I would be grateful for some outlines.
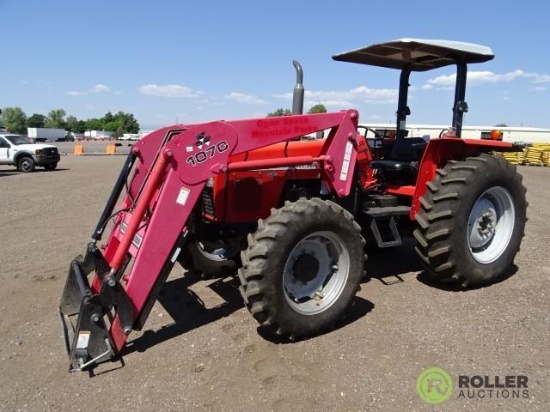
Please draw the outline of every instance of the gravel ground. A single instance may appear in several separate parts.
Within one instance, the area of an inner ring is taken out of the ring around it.
[[[367,411],[550,411],[550,280],[550,263],[547,252],[550,241],[549,184],[550,168],[519,167],[528,190],[529,219],[521,252],[516,259],[517,271],[512,277],[490,287],[456,293],[433,286],[421,272],[410,243],[397,249],[370,256],[368,266],[372,279],[364,283],[350,318],[335,331],[315,338],[290,344],[275,343],[257,332],[257,325],[245,309],[232,279],[190,283],[179,266],[174,270],[142,333],[133,333],[122,362],[105,364],[94,373],[68,373],[68,362],[62,343],[57,307],[70,260],[83,251],[125,157],[121,156],[68,156],[63,156],[58,171],[21,174],[8,167],[0,167],[0,282],[0,371],[0,411],[197,411],[286,410]],[[459,397],[458,375],[527,375],[528,394],[519,398],[489,396]],[[417,375],[432,365],[448,370],[456,386],[450,399],[441,405],[426,405],[415,392]],[[71,154],[72,144],[61,145],[61,150]]]

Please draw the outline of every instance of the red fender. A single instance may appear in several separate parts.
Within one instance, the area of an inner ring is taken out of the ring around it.
[[[522,148],[512,143],[497,141],[474,139],[469,139],[453,138],[449,137],[430,140],[425,150],[418,175],[410,212],[410,218],[414,220],[416,214],[420,208],[420,198],[425,192],[427,183],[435,178],[436,170],[443,167],[449,160],[456,159],[461,159],[492,151],[504,152],[521,151]]]

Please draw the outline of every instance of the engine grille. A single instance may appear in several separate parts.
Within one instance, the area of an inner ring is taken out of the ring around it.
[[[43,151],[44,155],[49,156],[54,156],[58,154],[58,149],[56,148],[44,148]]]
[[[202,212],[203,214],[207,214],[212,216],[215,217],[215,213],[213,201],[213,189],[210,187],[205,187],[202,192],[201,201],[201,206]]]

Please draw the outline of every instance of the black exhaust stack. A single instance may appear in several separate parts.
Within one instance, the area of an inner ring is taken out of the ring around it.
[[[303,76],[303,72],[301,64],[294,59],[293,64],[296,71],[296,84],[294,88],[293,95],[292,114],[294,115],[299,114],[303,114],[304,98]]]

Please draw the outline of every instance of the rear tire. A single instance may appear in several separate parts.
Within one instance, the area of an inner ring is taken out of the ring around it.
[[[35,167],[35,162],[33,158],[28,156],[23,156],[18,160],[17,164],[18,170],[24,173],[29,173],[34,171]]]
[[[524,233],[527,203],[525,196],[526,190],[522,183],[522,177],[510,163],[504,159],[486,154],[482,154],[476,157],[470,157],[463,161],[449,161],[443,169],[436,170],[436,178],[427,184],[427,191],[421,198],[421,210],[416,214],[417,229],[413,232],[417,242],[416,251],[428,272],[435,280],[445,283],[455,283],[465,288],[487,285],[500,279],[511,265],[519,249]]]
[[[313,336],[332,328],[350,306],[357,291],[364,273],[364,241],[360,234],[361,229],[349,212],[332,202],[315,198],[307,200],[302,198],[293,203],[287,201],[284,207],[272,210],[272,214],[265,220],[260,220],[256,232],[248,236],[248,247],[241,255],[243,265],[239,272],[241,293],[251,314],[267,332],[289,338]]]

